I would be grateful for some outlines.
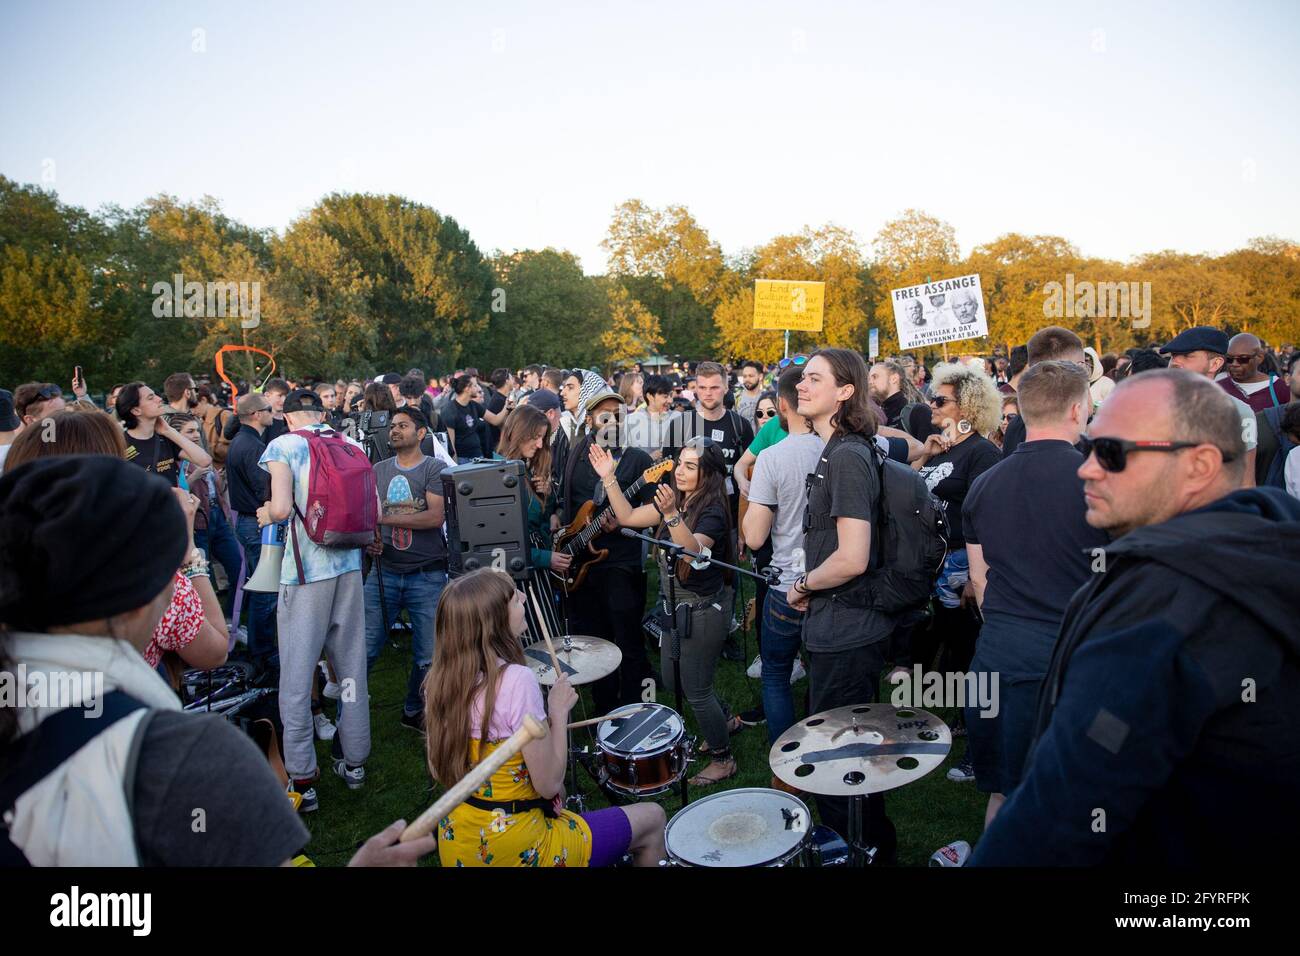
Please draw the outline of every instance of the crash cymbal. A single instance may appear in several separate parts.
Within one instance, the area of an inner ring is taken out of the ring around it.
[[[826,796],[849,796],[883,792],[917,780],[941,764],[951,748],[951,734],[946,724],[929,712],[915,708],[899,708],[886,704],[867,704],[833,709],[801,720],[784,733],[771,748],[769,758],[772,769],[779,779],[803,791]]]
[[[595,637],[579,635],[553,637],[553,642],[561,668],[573,686],[591,683],[613,673],[621,663],[621,650],[613,642]],[[555,683],[556,675],[551,658],[544,641],[537,641],[524,648],[526,662],[533,670],[541,684],[549,687]]]

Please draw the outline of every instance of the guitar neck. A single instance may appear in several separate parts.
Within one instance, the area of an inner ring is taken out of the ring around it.
[[[597,514],[591,520],[574,539],[572,547],[580,549],[585,548],[598,533],[602,524],[606,518],[612,517],[614,513],[612,504],[609,504]],[[630,497],[638,493],[646,484],[645,477],[641,476],[623,491],[625,497]]]

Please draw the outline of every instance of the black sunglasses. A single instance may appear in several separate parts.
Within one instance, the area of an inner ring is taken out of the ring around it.
[[[772,411],[765,411],[760,410],[756,411],[756,418],[769,418],[774,416],[777,414],[774,410]]]
[[[1131,441],[1107,437],[1095,437],[1083,436],[1077,446],[1078,450],[1086,456],[1096,455],[1098,463],[1105,471],[1115,473],[1123,471],[1126,467],[1128,454],[1135,451],[1174,452],[1188,448],[1198,447],[1202,443],[1190,442],[1155,441]],[[1235,456],[1219,450],[1224,462],[1232,461]]]
[[[927,400],[930,405],[940,408],[944,407],[947,403],[956,403],[957,399],[945,396],[936,395]]]
[[[49,400],[60,397],[63,394],[59,386],[51,384],[46,384],[36,391],[35,396],[41,400]]]

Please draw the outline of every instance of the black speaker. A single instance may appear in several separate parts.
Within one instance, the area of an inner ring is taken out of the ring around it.
[[[520,461],[477,461],[445,469],[441,474],[445,499],[450,574],[454,576],[485,567],[496,567],[520,581],[526,579],[530,565],[530,555],[526,508],[524,463]]]

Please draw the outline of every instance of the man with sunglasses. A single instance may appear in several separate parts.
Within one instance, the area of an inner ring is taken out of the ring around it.
[[[197,387],[192,376],[186,372],[179,372],[168,375],[163,384],[163,392],[166,397],[167,403],[163,413],[175,412],[191,414],[197,401],[196,391]]]
[[[229,445],[226,457],[226,476],[231,508],[235,515],[235,532],[243,551],[246,581],[254,576],[261,554],[261,534],[256,515],[259,508],[270,500],[270,474],[258,465],[265,448],[265,434],[272,421],[272,405],[265,394],[246,392],[237,398],[236,411],[240,425]],[[276,644],[277,593],[244,591],[249,608],[247,632],[250,657],[258,666],[272,662]]]
[[[13,399],[15,410],[24,427],[33,426],[47,416],[66,407],[66,402],[60,387],[52,383],[40,383],[35,382],[21,384],[14,390]]]
[[[1214,327],[1200,326],[1182,331],[1159,351],[1169,356],[1169,366],[1183,369],[1214,380],[1221,374],[1225,366],[1225,357],[1229,349],[1229,340],[1226,333]],[[1254,465],[1257,443],[1257,428],[1254,409],[1225,388],[1238,410],[1242,423],[1242,432],[1246,447],[1246,465],[1243,475],[1243,486],[1248,487],[1255,483]]]
[[[1291,392],[1285,381],[1276,375],[1262,371],[1261,366],[1266,355],[1259,338],[1248,333],[1242,333],[1233,337],[1228,343],[1226,358],[1227,375],[1218,379],[1218,384],[1230,395],[1244,402],[1257,412],[1287,404],[1291,401]]]
[[[571,593],[566,609],[574,632],[613,641],[623,653],[619,671],[592,684],[594,707],[602,715],[620,705],[638,702],[651,669],[641,625],[646,589],[641,542],[618,535],[618,523],[611,518],[591,543],[592,550],[609,552],[602,561],[591,566],[582,585]],[[593,440],[609,451],[616,463],[613,477],[622,489],[632,485],[652,463],[650,456],[640,448],[623,446],[627,428],[621,421],[625,411],[619,394],[606,389],[592,393],[583,406],[583,429],[567,456],[558,492],[559,523],[569,525],[585,502],[593,501],[598,512],[608,503],[608,492],[590,462],[588,450]],[[649,484],[628,499],[634,508],[652,502],[657,485]]]
[[[1121,383],[1098,411],[1084,442],[1087,458],[1080,468],[1089,525],[1109,532],[1113,543],[1092,558],[1091,577],[1068,604],[1039,699],[1036,732],[1024,778],[990,825],[971,859],[976,865],[1214,866],[1264,864],[1300,836],[1300,766],[1291,732],[1300,717],[1300,633],[1295,626],[1295,584],[1300,566],[1300,504],[1276,488],[1240,488],[1245,452],[1238,412],[1214,383],[1182,369],[1153,370]]]

